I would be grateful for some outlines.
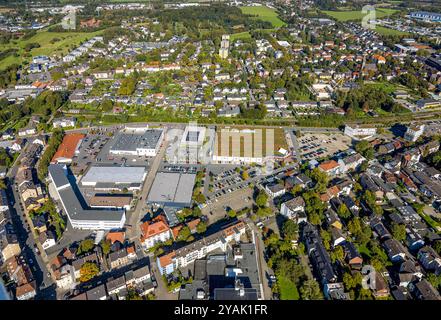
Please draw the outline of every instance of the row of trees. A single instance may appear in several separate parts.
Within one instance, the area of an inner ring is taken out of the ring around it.
[[[39,180],[44,181],[48,173],[48,167],[52,158],[56,152],[63,139],[64,134],[62,130],[55,130],[54,131],[49,139],[48,144],[45,151],[41,157],[39,161],[38,170],[37,169]]]

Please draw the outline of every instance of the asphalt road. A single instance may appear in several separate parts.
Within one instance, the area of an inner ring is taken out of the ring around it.
[[[30,266],[37,285],[37,294],[36,299],[43,299],[45,300],[56,299],[56,291],[55,293],[56,286],[48,271],[46,264],[41,255],[36,253],[34,248],[38,245],[41,253],[41,245],[37,244],[33,236],[33,231],[29,225],[28,221],[27,221],[25,212],[21,209],[20,204],[19,196],[15,190],[15,189],[10,180],[10,185],[7,190],[8,198],[11,204],[10,209],[13,222],[18,236],[18,240],[22,249],[22,253]]]
[[[168,142],[164,140],[158,153],[152,162],[149,172],[144,182],[144,184],[137,203],[135,209],[131,213],[126,224],[128,224],[130,228],[128,228],[127,233],[128,238],[133,241],[140,237],[140,229],[138,225],[146,211],[146,199],[150,190],[154,180],[157,172],[160,166],[168,145]]]

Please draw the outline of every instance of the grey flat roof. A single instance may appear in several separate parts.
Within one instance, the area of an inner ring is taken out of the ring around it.
[[[141,133],[125,133],[123,132],[119,133],[114,144],[111,146],[110,151],[135,151],[139,148],[146,149],[155,149],[162,134],[164,130],[156,129],[149,129]]]
[[[58,191],[60,197],[67,215],[68,215],[70,219],[78,220],[111,221],[120,221],[124,214],[124,210],[94,209],[90,209],[86,203],[82,195],[74,181],[74,177],[73,176],[70,182],[68,175],[66,177],[67,171],[63,170],[63,165],[54,164],[49,166],[49,172],[53,182],[61,182],[64,187],[66,180],[69,186]]]
[[[148,201],[154,203],[172,205],[174,204],[186,206],[191,204],[194,183],[196,176],[195,174],[166,172],[159,172],[156,176],[149,194],[148,197]]]
[[[48,168],[50,175],[55,186],[58,189],[62,187],[70,184],[65,171],[64,166],[55,164],[50,164]]]
[[[128,184],[135,183],[141,183],[143,180],[146,171],[146,167],[127,167],[105,166],[104,167],[98,166],[92,166],[88,171],[83,177],[81,181],[83,183],[124,183]]]

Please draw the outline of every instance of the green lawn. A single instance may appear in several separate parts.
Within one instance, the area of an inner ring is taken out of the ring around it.
[[[400,87],[401,90],[404,87],[396,85],[386,81],[380,81],[370,82],[372,81],[364,83],[366,86],[373,87],[381,90],[388,94],[392,94],[394,92]]]
[[[63,55],[65,54],[81,43],[93,37],[102,33],[102,31],[90,32],[59,32],[39,31],[38,33],[29,39],[25,40],[20,39],[12,41],[6,45],[2,45],[2,49],[14,48],[18,49],[18,53],[19,57],[8,56],[8,57],[0,61],[0,70],[14,63],[20,63],[31,60],[32,56],[58,54]],[[38,43],[41,47],[32,49],[30,52],[25,52],[24,47],[30,43]]]
[[[380,26],[376,26],[374,30],[380,34],[385,35],[392,35],[403,36],[407,36],[411,34],[408,32],[401,31],[384,27]]]
[[[261,20],[270,22],[275,28],[282,27],[287,24],[279,18],[277,13],[275,10],[265,6],[242,6],[240,8],[243,14],[251,15],[256,16],[255,19],[259,19]]]
[[[300,296],[297,288],[295,284],[290,280],[284,277],[278,277],[278,284],[280,295],[280,299],[283,300],[299,300]]]
[[[361,9],[356,11],[321,11],[324,13],[339,21],[343,22],[353,20],[357,20],[361,21],[361,20],[366,14],[362,13]],[[377,8],[376,11],[376,18],[382,18],[393,14],[399,11],[398,10],[382,8]]]
[[[231,41],[246,39],[250,39],[251,37],[250,33],[248,31],[244,31],[246,32],[243,32],[232,34],[230,36]]]

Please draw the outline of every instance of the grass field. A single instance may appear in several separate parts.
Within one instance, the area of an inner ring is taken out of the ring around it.
[[[102,33],[102,31],[92,32],[59,32],[39,31],[36,35],[26,40],[21,39],[12,41],[8,44],[2,46],[2,51],[11,48],[17,48],[19,57],[9,56],[0,61],[0,70],[14,63],[22,63],[25,61],[30,61],[32,56],[57,54],[64,55],[82,42]],[[24,47],[30,43],[38,43],[41,47],[32,49],[30,52],[25,52]]]
[[[276,28],[284,26],[285,24],[278,16],[277,12],[275,10],[265,6],[244,6],[240,8],[243,14],[252,15],[257,17],[254,18],[270,22]]]
[[[393,29],[388,28],[380,26],[376,26],[374,30],[380,34],[385,35],[393,35],[402,36],[406,36],[410,35],[410,33]]]
[[[251,37],[250,33],[248,31],[244,31],[246,32],[243,32],[232,34],[230,36],[231,41],[246,39],[250,39]]]
[[[300,296],[297,288],[295,284],[290,280],[284,277],[278,277],[278,284],[280,296],[281,301],[282,300],[299,300]]]
[[[356,20],[361,21],[362,19],[366,14],[362,13],[361,9],[360,11],[321,11],[324,13],[339,21],[343,22],[352,20]],[[376,11],[376,18],[382,18],[393,14],[397,12],[399,10],[382,8],[377,8]]]

